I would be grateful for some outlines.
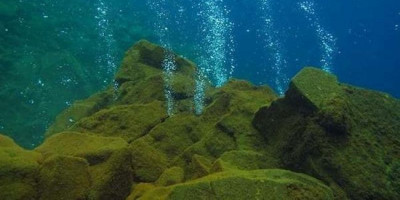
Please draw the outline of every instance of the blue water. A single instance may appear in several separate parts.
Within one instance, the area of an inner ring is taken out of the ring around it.
[[[254,1],[217,1],[230,12],[226,15],[230,22],[234,24],[230,34],[225,37],[233,37],[234,41],[232,54],[226,53],[226,60],[233,58],[235,66],[233,76],[251,81],[256,84],[269,84],[279,92],[284,91],[288,78],[293,77],[303,66],[316,66],[336,74],[341,81],[363,87],[387,92],[397,97],[400,97],[400,90],[397,86],[400,82],[400,59],[398,55],[400,51],[400,2],[392,0],[382,2],[370,1],[355,1],[339,2],[321,1],[258,0]],[[204,12],[194,6],[198,1],[176,1],[176,4],[168,8],[174,19],[170,21],[171,34],[181,36],[174,39],[176,44],[172,48],[180,51],[181,43],[192,45],[204,45],[195,42],[203,39],[195,32],[199,29],[194,27],[202,25],[202,21],[194,13]],[[313,5],[313,14],[306,13],[302,7],[304,5]],[[274,43],[279,43],[271,46],[265,43],[266,37],[271,36]],[[265,17],[274,22],[270,27],[265,25]],[[269,9],[260,9],[266,1]],[[192,52],[190,50],[182,53],[191,56]],[[280,72],[278,74],[275,65],[277,61]],[[323,42],[327,43],[328,47],[323,47]],[[230,63],[224,67],[230,69]],[[318,34],[322,30],[322,35]],[[278,47],[278,56],[276,53]]]
[[[148,39],[195,61],[200,69],[197,79],[195,101],[197,115],[202,113],[204,79],[210,79],[218,87],[223,85],[231,77],[249,80],[258,85],[265,84],[270,85],[278,94],[283,94],[291,78],[304,66],[315,66],[337,75],[342,82],[389,93],[396,97],[400,96],[400,1],[392,0],[379,1],[365,0],[340,1],[304,0],[255,0],[251,1],[237,0],[112,0],[71,1],[63,0],[1,0],[0,5],[0,105],[0,132],[11,135],[16,141],[26,147],[32,147],[43,141],[43,133],[58,113],[78,99],[85,98],[109,84],[126,50],[139,39]],[[174,66],[173,58],[167,56],[164,62],[165,75],[165,90],[168,101],[168,113],[173,114],[174,105],[168,81],[173,74]]]
[[[400,2],[395,0],[383,1],[370,1],[315,1],[315,9],[321,25],[336,38],[336,48],[332,56],[331,71],[338,76],[341,81],[360,86],[388,92],[395,96],[400,97],[400,55],[400,31],[398,27],[400,22]],[[324,53],[319,46],[319,42],[315,32],[297,6],[297,1],[282,0],[284,1],[274,1],[273,11],[276,27],[281,33],[279,38],[283,45],[283,49],[288,66],[284,72],[288,77],[292,77],[298,70],[307,65],[322,66],[320,59]],[[271,83],[269,73],[260,73],[263,66],[259,59],[266,56],[260,44],[255,40],[260,24],[258,17],[253,11],[257,9],[255,4],[250,5],[246,2],[239,2],[234,4],[233,16],[237,26],[235,33],[238,43],[238,48],[236,57],[239,67],[235,73],[236,76],[251,80],[256,83]],[[244,30],[251,30],[250,34]]]

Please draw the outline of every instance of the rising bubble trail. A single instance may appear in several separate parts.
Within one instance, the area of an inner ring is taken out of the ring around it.
[[[320,47],[322,51],[322,55],[320,61],[322,65],[323,70],[328,72],[332,72],[332,68],[334,55],[336,50],[336,38],[321,25],[320,20],[317,14],[316,15],[315,4],[313,1],[305,1],[299,3],[299,7],[304,13],[307,19],[311,24],[312,27],[314,28],[320,44]]]
[[[197,5],[199,9],[198,17],[201,19],[200,32],[202,36],[201,45],[201,55],[199,56],[198,63],[199,70],[197,75],[195,97],[194,99],[195,103],[195,111],[197,114],[201,114],[204,106],[204,100],[206,80],[209,79],[217,87],[223,86],[229,79],[232,75],[235,67],[233,56],[234,52],[234,40],[232,34],[234,25],[230,20],[228,16],[230,11],[224,4],[223,0],[202,0]]]
[[[99,49],[105,49],[97,59],[97,63],[104,69],[100,70],[106,72],[107,76],[108,77],[112,76],[116,71],[117,66],[116,61],[116,52],[115,48],[116,42],[114,38],[113,32],[111,28],[109,19],[108,14],[111,10],[109,8],[103,0],[99,0],[97,3],[97,7],[96,9],[97,13],[95,17],[97,20],[97,29],[99,36],[102,41],[101,42],[102,47]],[[117,93],[119,85],[114,79],[113,81],[114,97],[115,101],[118,97]],[[102,81],[105,83],[109,82],[107,78]]]
[[[272,68],[275,74],[274,83],[277,91],[281,96],[284,92],[284,89],[288,82],[287,76],[282,72],[287,66],[287,62],[283,55],[283,49],[278,37],[280,34],[277,30],[272,16],[271,1],[269,0],[260,0],[259,5],[260,3],[260,9],[262,13],[263,27],[261,31],[262,36],[264,44],[264,48],[271,52],[272,62]]]
[[[159,38],[159,42],[164,49],[164,58],[162,63],[164,84],[164,94],[166,102],[167,112],[168,116],[172,116],[174,111],[174,92],[172,87],[172,83],[174,72],[176,69],[175,55],[172,53],[172,49],[171,44],[169,38],[169,28],[168,23],[170,20],[171,15],[166,8],[168,4],[166,0],[162,0],[158,1],[153,0],[148,2],[149,7],[156,13],[156,21],[154,25],[156,33]]]

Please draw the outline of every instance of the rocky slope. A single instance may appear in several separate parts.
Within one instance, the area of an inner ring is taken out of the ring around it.
[[[356,88],[338,83],[334,76],[313,68],[306,68],[295,77],[285,97],[280,99],[269,87],[254,86],[245,81],[232,80],[221,88],[208,87],[204,114],[197,116],[193,114],[193,100],[195,64],[181,57],[177,57],[178,68],[172,82],[176,104],[173,116],[168,116],[165,111],[161,63],[165,53],[164,49],[146,41],[140,41],[127,52],[115,79],[119,87],[108,89],[76,103],[59,115],[46,134],[47,140],[33,151],[27,151],[19,147],[9,138],[0,135],[0,198],[5,199],[208,199],[398,199],[400,182],[400,102],[385,94]]]

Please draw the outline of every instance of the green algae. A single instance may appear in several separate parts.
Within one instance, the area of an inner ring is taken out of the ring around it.
[[[124,199],[129,193],[133,178],[132,177],[131,153],[128,148],[128,143],[121,138],[115,137],[104,137],[91,134],[85,134],[74,132],[63,132],[65,133],[56,134],[45,141],[46,142],[34,150],[40,152],[46,157],[59,156],[70,156],[77,158],[84,159],[89,165],[87,170],[90,176],[90,187],[87,192],[85,198],[94,199]],[[60,169],[61,176],[67,176],[68,169]]]
[[[16,144],[15,144],[13,140],[5,136],[0,135],[0,196],[6,200],[20,200],[38,197],[37,190],[37,183],[40,164],[42,160],[42,156],[38,153],[24,150]]]
[[[41,166],[40,173],[40,179],[39,183],[38,190],[41,191],[40,198],[42,200],[65,199],[85,199],[89,191],[90,183],[90,177],[88,169],[89,163],[85,159],[69,156],[63,156],[55,155],[57,156],[52,156],[45,160]]]
[[[166,169],[163,173],[155,183],[157,185],[162,186],[166,186],[178,184],[183,182],[184,180],[184,171],[182,168],[178,167],[171,167],[173,168]]]
[[[192,181],[181,184],[177,184],[169,187],[160,187],[150,188],[138,199],[226,199],[311,199],[333,199],[333,195],[330,189],[315,179],[299,174],[287,171],[271,169],[272,170],[240,171],[236,170],[222,173],[218,173]]]
[[[83,132],[90,132],[105,136],[119,136],[129,141],[133,141],[147,134],[155,126],[165,120],[167,117],[163,103],[156,101],[152,103],[144,105],[131,105],[115,106],[111,108],[102,110],[92,115],[77,122],[71,129],[72,130]]]
[[[262,132],[276,154],[280,155],[282,165],[290,169],[312,175],[323,180],[334,188],[337,199],[395,199],[399,198],[398,190],[393,187],[393,180],[389,179],[387,170],[398,157],[399,148],[398,143],[399,139],[395,136],[400,130],[400,112],[399,101],[382,93],[362,89],[338,83],[334,76],[312,68],[306,68],[295,77],[284,99],[279,100],[268,108],[261,108],[254,120],[254,125]]]
[[[396,199],[399,182],[399,140],[400,102],[385,94],[366,90],[338,83],[334,76],[313,68],[306,68],[295,77],[285,97],[279,99],[269,87],[253,85],[245,81],[231,80],[221,88],[208,87],[204,115],[195,116],[193,110],[193,75],[196,69],[194,64],[181,57],[177,57],[178,69],[174,84],[177,107],[174,115],[167,117],[164,104],[162,70],[159,62],[164,52],[162,48],[145,41],[141,41],[126,52],[121,68],[114,79],[120,84],[116,90],[112,86],[84,100],[78,101],[59,115],[49,130],[45,142],[33,151],[27,151],[15,145],[9,138],[0,137],[0,193],[12,199],[53,199],[61,196],[72,199],[313,199]],[[19,171],[24,176],[14,176],[13,171]],[[296,173],[281,169],[287,169],[305,174]]]
[[[43,144],[34,150],[41,153],[47,157],[53,155],[66,155],[85,158],[85,159],[92,160],[92,157],[106,158],[114,151],[118,150],[122,148],[127,147],[128,144],[122,139],[117,137],[101,137],[93,135],[80,133],[76,132],[64,132],[55,135],[46,140]],[[78,148],[70,148],[72,147],[80,147]]]

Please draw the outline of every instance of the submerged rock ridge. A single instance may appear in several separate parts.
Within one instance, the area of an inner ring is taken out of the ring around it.
[[[293,79],[285,97],[274,102],[268,107],[261,108],[255,116],[253,123],[263,136],[275,155],[280,158],[280,163],[283,168],[305,173],[323,181],[331,187],[340,199],[348,198],[353,199],[400,199],[400,101],[386,94],[363,89],[344,84],[339,84],[335,76],[313,68],[305,68]]]
[[[13,200],[32,199],[37,200],[68,199],[110,199],[114,200],[155,199],[267,199],[400,199],[400,102],[386,94],[370,91],[339,83],[335,76],[314,68],[305,68],[293,79],[285,97],[279,98],[268,86],[255,86],[243,80],[231,80],[222,88],[215,88],[209,84],[206,90],[205,108],[202,115],[195,115],[193,102],[195,85],[196,65],[184,58],[175,54],[177,67],[171,82],[175,104],[174,115],[168,117],[164,93],[162,63],[165,52],[163,48],[143,40],[129,49],[115,78],[118,88],[112,86],[84,100],[78,101],[60,114],[47,132],[45,142],[31,152],[17,146],[10,138],[0,135],[0,199]]]

